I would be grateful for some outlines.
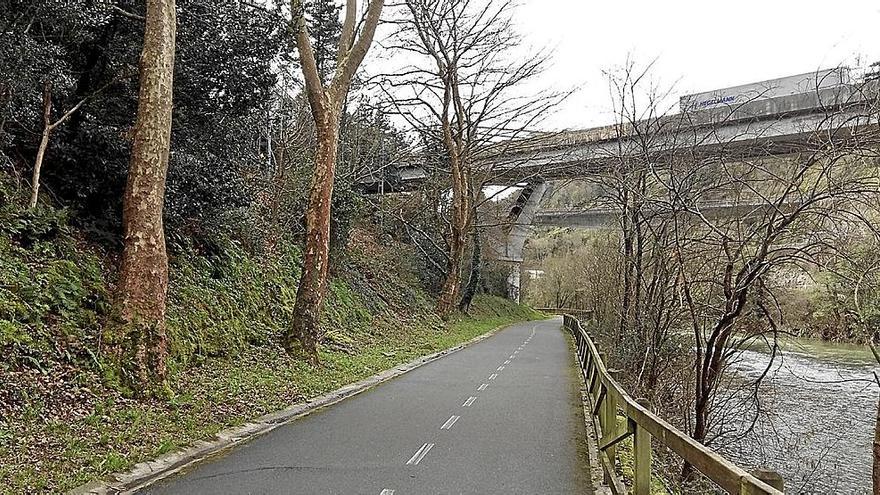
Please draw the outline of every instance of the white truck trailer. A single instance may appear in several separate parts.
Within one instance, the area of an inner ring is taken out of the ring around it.
[[[851,76],[848,68],[834,68],[780,78],[689,95],[680,97],[680,111],[687,112],[737,105],[750,101],[804,93],[851,83]]]

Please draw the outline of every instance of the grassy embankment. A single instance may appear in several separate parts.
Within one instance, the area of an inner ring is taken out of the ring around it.
[[[352,244],[332,283],[325,318],[320,367],[314,368],[287,356],[278,345],[278,335],[289,323],[295,295],[299,254],[295,247],[256,256],[230,241],[222,241],[208,250],[186,245],[173,249],[168,325],[172,346],[171,385],[176,395],[168,401],[144,401],[131,398],[120,385],[112,365],[105,357],[108,339],[102,326],[109,313],[113,263],[106,254],[79,239],[58,211],[22,212],[0,197],[0,201],[0,240],[0,348],[5,356],[0,368],[0,490],[4,493],[57,493],[211,436],[221,430],[324,393],[426,354],[448,348],[506,323],[538,317],[531,309],[485,295],[476,300],[472,314],[444,322],[431,313],[432,300],[421,289],[400,249],[383,248],[365,236]]]

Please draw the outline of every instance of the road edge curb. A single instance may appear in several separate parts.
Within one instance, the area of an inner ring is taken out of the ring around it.
[[[294,421],[318,410],[359,394],[385,382],[487,339],[504,329],[521,322],[511,322],[496,327],[471,339],[451,347],[410,361],[385,370],[359,381],[344,386],[326,394],[259,417],[240,426],[222,430],[211,440],[197,440],[185,449],[135,464],[129,471],[107,476],[115,480],[94,480],[67,491],[67,495],[112,495],[133,493],[197,464],[272,431],[276,428]],[[524,320],[524,322],[539,320]]]

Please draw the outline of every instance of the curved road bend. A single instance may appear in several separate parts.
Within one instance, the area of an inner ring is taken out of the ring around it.
[[[584,427],[576,366],[559,318],[512,325],[488,339],[391,380],[368,391],[280,427],[221,456],[140,492],[146,494],[356,494],[383,495],[430,494],[581,494],[590,492]]]

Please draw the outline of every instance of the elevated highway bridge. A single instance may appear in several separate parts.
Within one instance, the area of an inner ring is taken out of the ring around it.
[[[616,218],[615,211],[606,209],[566,210],[541,210],[541,203],[551,192],[555,180],[587,179],[608,172],[633,159],[661,166],[675,160],[714,160],[732,162],[759,157],[782,157],[868,139],[880,143],[880,124],[877,119],[879,81],[873,80],[854,84],[837,84],[799,93],[765,97],[760,94],[739,103],[717,105],[713,108],[689,111],[634,123],[543,135],[525,140],[500,143],[479,158],[476,166],[486,186],[513,186],[522,187],[508,219],[510,224],[505,240],[494,245],[496,259],[513,264],[510,280],[511,297],[518,300],[519,266],[523,258],[523,248],[535,225],[552,225],[585,228],[598,228],[611,224]],[[391,192],[415,188],[428,177],[428,172],[415,162],[398,167],[385,178],[363,184],[366,190]],[[739,213],[750,205],[719,204],[702,207],[703,213],[720,214]]]
[[[632,158],[662,165],[672,159],[693,160],[714,159],[730,162],[758,157],[781,157],[867,139],[877,143],[880,126],[876,121],[877,85],[875,81],[864,86],[844,85],[808,93],[750,101],[736,107],[711,109],[663,117],[638,129],[639,125],[603,127],[556,136],[557,142],[550,146],[509,151],[492,164],[498,178],[529,181],[517,199],[510,218],[511,224],[504,243],[495,245],[497,260],[511,262],[512,270],[508,282],[511,297],[518,300],[520,282],[519,266],[522,261],[525,243],[537,225],[595,229],[615,225],[620,215],[612,209],[602,208],[544,210],[539,206],[552,190],[552,179],[586,178],[603,173]],[[751,214],[763,205],[727,203],[722,201],[699,206],[699,211],[706,216]]]
[[[878,80],[858,85],[840,85],[805,93],[750,100],[738,105],[679,113],[632,124],[603,126],[589,129],[546,134],[523,140],[499,143],[477,159],[476,167],[485,178],[485,185],[508,185],[526,182],[586,178],[611,169],[627,156],[642,156],[660,164],[674,158],[698,159],[722,154],[730,160],[769,156],[784,156],[813,149],[832,138],[836,140],[858,139],[859,131],[878,124],[865,109],[877,105]],[[416,160],[398,166],[384,176],[364,178],[362,185],[366,190],[391,192],[415,188],[428,177],[428,171]]]

